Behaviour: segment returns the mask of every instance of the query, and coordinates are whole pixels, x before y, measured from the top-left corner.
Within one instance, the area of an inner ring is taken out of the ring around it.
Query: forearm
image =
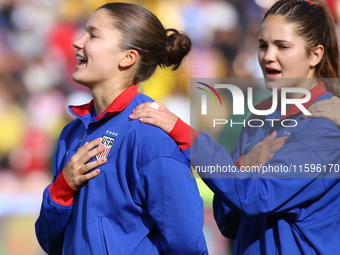
[[[323,194],[326,190],[322,177],[322,173],[304,173],[274,172],[259,173],[255,172],[246,173],[235,167],[235,171],[217,172],[212,173],[207,171],[200,174],[208,186],[229,206],[239,210],[247,216],[272,213],[288,209]],[[233,160],[228,153],[223,148],[219,146],[203,133],[199,137],[191,148],[191,164],[198,169],[207,166],[234,166]],[[275,154],[273,158],[263,165],[261,171],[263,171],[270,166],[273,168],[277,167],[294,165],[298,166],[303,158],[308,159],[308,163],[314,165],[324,165],[325,163],[316,155],[314,150],[309,147],[299,143],[291,143],[284,146]],[[327,178],[327,181],[335,183],[336,179]],[[333,163],[335,159],[329,159]]]
[[[47,253],[52,254],[60,254],[56,251],[61,251],[62,247],[64,232],[70,217],[72,211],[73,205],[73,198],[76,191],[69,186],[61,173],[57,178],[55,182],[48,186],[44,191],[43,200],[39,217],[36,222],[35,226],[37,238],[41,246]]]

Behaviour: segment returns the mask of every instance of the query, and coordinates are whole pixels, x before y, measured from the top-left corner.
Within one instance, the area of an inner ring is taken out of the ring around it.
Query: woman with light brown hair
[[[172,66],[176,70],[191,49],[191,41],[186,35],[174,29],[165,29],[159,20],[149,11],[139,6],[125,3],[108,3],[98,8],[92,15],[86,25],[84,34],[73,43],[79,62],[72,77],[74,81],[90,89],[93,97],[90,103],[80,106],[71,106],[70,110],[77,118],[65,127],[62,131],[54,161],[54,174],[52,183],[45,189],[39,218],[36,223],[36,235],[41,246],[49,254],[70,254],[74,255],[101,254],[175,254],[191,255],[208,254],[203,231],[203,203],[199,195],[195,179],[190,178],[190,166],[174,141],[160,129],[140,122],[131,121],[128,117],[133,108],[141,103],[154,101],[137,91],[137,84],[151,77],[157,66]]]

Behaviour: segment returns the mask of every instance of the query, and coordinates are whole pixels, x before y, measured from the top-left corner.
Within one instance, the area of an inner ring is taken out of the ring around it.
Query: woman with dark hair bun
[[[173,66],[174,70],[178,68],[192,46],[189,37],[173,29],[165,30],[160,21],[149,11],[139,6],[125,3],[108,3],[98,8],[92,15],[86,25],[84,34],[73,43],[79,62],[72,77],[74,81],[85,86],[91,90],[93,99],[90,103],[80,106],[69,106],[70,110],[77,118],[65,127],[60,136],[58,147],[54,160],[54,174],[52,183],[45,189],[40,214],[35,226],[38,240],[43,249],[49,254],[70,254],[74,255],[107,254],[176,254],[190,255],[207,254],[207,249],[203,233],[203,203],[198,191],[194,177],[190,179],[190,165],[173,140],[160,129],[140,122],[136,122],[129,119],[130,112],[139,104],[154,100],[138,92],[136,84],[151,77],[157,66]]]
[[[280,107],[266,116],[258,116],[265,124],[260,127],[245,126],[241,131],[237,147],[230,154],[207,134],[193,130],[161,104],[157,110],[149,107],[149,103],[145,103],[137,107],[129,117],[160,127],[176,140],[183,152],[194,167],[208,166],[233,167],[233,171],[218,172],[215,176],[207,171],[200,174],[204,181],[215,193],[213,205],[215,220],[222,234],[227,238],[236,239],[233,254],[284,254],[288,255],[305,254],[340,254],[340,173],[340,138],[338,110],[340,93],[339,49],[334,21],[330,11],[324,3],[318,0],[309,1],[301,0],[279,0],[265,14],[259,33],[258,44],[258,59],[264,75],[267,88],[271,90],[275,87],[279,90],[288,85],[297,89],[309,90],[311,98],[303,105],[318,117],[330,118],[305,118],[297,106],[291,105],[286,115],[281,115]],[[273,102],[269,99],[256,107],[263,110],[270,108]],[[280,119],[287,121],[288,125],[272,124],[270,120]],[[292,99],[301,99],[302,93],[289,93],[288,97]],[[244,172],[245,169],[251,170],[254,166],[258,171]]]

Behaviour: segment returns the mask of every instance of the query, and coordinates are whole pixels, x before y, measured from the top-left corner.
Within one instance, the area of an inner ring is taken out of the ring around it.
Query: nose
[[[73,40],[73,45],[72,43],[73,47],[74,47],[78,49],[80,49],[84,47],[84,43],[85,39],[84,41],[85,36],[83,35],[81,36],[77,39],[74,41]]]
[[[271,62],[275,61],[275,49],[272,47],[267,47],[266,51],[264,53],[263,59],[267,62]]]

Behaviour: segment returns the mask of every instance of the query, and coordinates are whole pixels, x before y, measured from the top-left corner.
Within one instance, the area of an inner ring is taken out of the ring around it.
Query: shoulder
[[[336,134],[337,136],[340,135],[340,131],[338,127],[335,123],[328,119],[324,118],[306,118],[306,119],[308,122],[306,126],[307,131],[309,127],[311,129],[314,131],[316,131],[316,135],[320,134],[319,133],[318,131],[325,133],[325,132],[329,133],[330,132]],[[313,103],[314,104],[317,102],[329,99],[333,97],[333,94],[331,93],[327,93],[319,96]]]
[[[339,128],[335,123],[328,119],[324,118],[308,118],[308,122],[305,129],[304,129],[299,132],[304,133],[304,136],[309,136],[307,135],[314,136],[322,136],[324,137],[330,135],[335,137],[333,138],[340,137],[340,132]]]
[[[138,106],[137,105],[147,102],[153,102],[154,100],[150,97],[142,93],[140,93],[136,95],[132,100],[130,104],[134,105]]]
[[[335,123],[328,119],[319,117],[317,118],[302,118],[300,113],[295,119],[301,126],[301,128],[297,129],[298,138],[303,139],[307,139],[311,140],[312,137],[317,138],[321,137],[325,138],[327,135],[333,135],[337,137],[340,136],[340,131],[338,127]],[[328,92],[326,93],[321,95],[312,103],[314,104],[320,101],[326,100],[332,98],[333,94]]]
[[[329,92],[324,94],[323,94],[318,97],[313,103],[313,104],[319,101],[326,100],[331,98],[335,96],[331,93]]]
[[[164,157],[172,158],[180,161],[187,164],[187,160],[184,156],[180,151],[177,145],[173,139],[166,133],[161,129],[155,126],[148,124],[143,123],[138,120],[134,120],[132,123],[131,130],[135,134],[139,152],[139,162],[141,166],[146,164],[151,161],[157,158]],[[131,103],[133,107],[145,102],[152,102],[153,99],[143,94],[139,94],[134,97]]]
[[[340,132],[339,128],[335,123],[328,119],[324,118],[307,118],[300,121],[307,121],[306,125],[302,129],[297,132],[295,136],[295,140],[300,143],[312,148],[316,151],[320,150],[325,151],[338,151],[340,148]]]
[[[174,160],[178,160],[182,162],[187,164],[187,160],[184,156],[180,151],[177,145],[173,139],[169,135],[159,128],[148,124],[142,123],[138,121],[138,128],[140,160],[140,164],[144,165],[151,161],[155,159],[164,157],[169,158],[173,158]]]

